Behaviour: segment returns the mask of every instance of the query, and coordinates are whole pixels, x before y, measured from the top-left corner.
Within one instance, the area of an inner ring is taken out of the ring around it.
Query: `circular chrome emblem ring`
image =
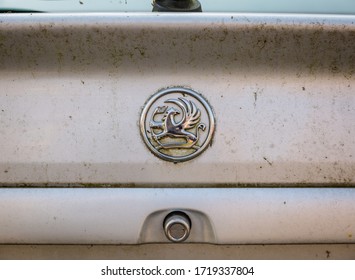
[[[153,95],[147,102],[143,109],[140,119],[140,127],[142,138],[147,146],[153,154],[164,160],[175,162],[181,162],[189,160],[201,154],[210,145],[215,129],[215,119],[212,109],[206,100],[198,93],[190,89],[175,87],[162,90]]]

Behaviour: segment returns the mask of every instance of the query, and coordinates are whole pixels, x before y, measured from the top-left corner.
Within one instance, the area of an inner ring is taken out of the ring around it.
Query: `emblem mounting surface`
[[[207,148],[211,141],[215,130],[215,121],[213,112],[207,101],[198,93],[190,89],[175,87],[159,91],[148,100],[141,114],[140,123],[140,128],[142,137],[145,143],[152,153],[164,160],[175,162],[180,162],[189,160],[201,154]]]

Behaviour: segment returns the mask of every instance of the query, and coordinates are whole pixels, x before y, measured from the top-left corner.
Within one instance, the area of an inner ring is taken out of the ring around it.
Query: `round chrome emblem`
[[[177,88],[170,88],[160,91],[151,97],[147,102],[142,112],[140,120],[140,130],[144,141],[153,154],[164,160],[175,162],[180,162],[189,160],[201,154],[210,145],[215,129],[215,121],[212,109],[208,103],[201,95],[190,89],[175,87]]]

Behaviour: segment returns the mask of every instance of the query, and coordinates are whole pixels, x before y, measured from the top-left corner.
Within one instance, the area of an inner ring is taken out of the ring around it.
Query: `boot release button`
[[[164,228],[165,234],[168,239],[173,242],[181,242],[187,239],[190,233],[191,226],[191,222],[189,218],[185,213],[181,212],[172,212],[165,218],[164,223]]]

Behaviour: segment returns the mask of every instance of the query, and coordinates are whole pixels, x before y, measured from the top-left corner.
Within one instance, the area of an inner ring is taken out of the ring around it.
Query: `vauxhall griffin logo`
[[[212,109],[204,98],[197,93],[189,89],[181,88],[168,88],[157,93],[149,99],[142,112],[140,120],[140,127],[142,136],[147,146],[154,154],[162,159],[175,162],[185,161],[193,158],[202,153],[208,146],[211,142],[215,126],[215,122]]]
[[[201,111],[196,107],[195,103],[188,99],[178,97],[180,98],[166,100],[165,103],[169,103],[176,104],[181,110],[182,116],[181,120],[177,122],[175,119],[176,115],[180,114],[180,111],[173,107],[164,106],[155,108],[149,124],[153,138],[158,144],[156,148],[159,150],[161,149],[186,148],[184,149],[192,148],[196,150],[200,148],[196,144],[199,138],[199,129],[205,130],[206,126],[205,124],[200,122]],[[166,137],[177,138],[183,138],[184,142],[175,142],[163,144],[160,140]],[[155,121],[157,115],[163,114],[161,121]],[[195,134],[188,130],[194,128],[197,127]],[[156,130],[162,131],[157,133]]]

